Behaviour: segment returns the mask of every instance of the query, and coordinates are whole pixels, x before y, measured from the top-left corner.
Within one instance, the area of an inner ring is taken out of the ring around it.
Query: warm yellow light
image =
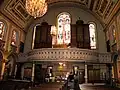
[[[26,0],[26,11],[32,16],[36,18],[37,17],[42,17],[47,11],[48,6],[46,2],[44,1],[46,0]]]
[[[75,67],[73,68],[76,70],[79,68]]]
[[[66,65],[67,64],[63,64],[64,68]]]
[[[64,63],[59,63],[60,66],[64,65],[62,64]]]
[[[49,67],[49,69],[52,69],[52,67]]]

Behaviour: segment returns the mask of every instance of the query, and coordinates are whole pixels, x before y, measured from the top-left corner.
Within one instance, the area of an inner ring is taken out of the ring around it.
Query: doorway
[[[80,69],[79,72],[79,82],[80,84],[85,83],[85,77],[84,79],[85,74],[85,70],[84,69]]]
[[[100,82],[100,69],[92,69],[88,70],[88,83],[96,83]]]

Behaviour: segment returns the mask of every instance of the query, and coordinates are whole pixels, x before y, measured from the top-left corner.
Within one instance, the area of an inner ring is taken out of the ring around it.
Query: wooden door
[[[98,69],[90,69],[92,70],[88,70],[88,82],[91,83],[95,83],[100,82],[100,70]]]

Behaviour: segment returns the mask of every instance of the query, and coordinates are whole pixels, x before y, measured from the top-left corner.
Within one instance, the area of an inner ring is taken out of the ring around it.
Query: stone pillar
[[[15,65],[14,75],[16,78],[17,66],[17,65]]]
[[[1,71],[0,80],[2,80],[4,75],[5,67],[5,60],[2,61],[2,66]]]
[[[108,66],[108,81],[109,79],[108,84],[112,84],[112,65],[110,64],[106,65]]]
[[[85,64],[85,83],[88,83],[88,77],[87,68],[87,64]]]
[[[33,83],[34,79],[34,74],[35,68],[35,64],[33,62],[32,71],[32,78],[31,80]]]
[[[114,73],[114,78],[118,79],[116,78],[118,78],[118,74],[117,65],[117,61],[114,61],[113,64],[113,69],[114,71],[113,75]]]
[[[22,65],[21,70],[21,79],[24,79],[24,65]]]

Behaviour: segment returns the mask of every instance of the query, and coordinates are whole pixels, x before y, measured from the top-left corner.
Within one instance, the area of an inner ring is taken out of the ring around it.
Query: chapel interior
[[[111,84],[112,79],[117,80],[118,85],[120,83],[120,57],[119,59],[120,53],[120,0],[31,0],[38,3],[32,3],[39,6],[39,8],[31,8],[34,6],[30,6],[28,2],[27,6],[25,2],[30,0],[0,0],[0,81],[12,79],[17,80],[25,80],[36,83],[55,82],[63,82],[61,81],[66,80],[71,72],[75,75],[78,75],[80,84],[85,83],[106,83]],[[45,2],[44,7],[40,6],[39,2],[43,4],[42,2]],[[38,9],[42,10],[40,13]]]

